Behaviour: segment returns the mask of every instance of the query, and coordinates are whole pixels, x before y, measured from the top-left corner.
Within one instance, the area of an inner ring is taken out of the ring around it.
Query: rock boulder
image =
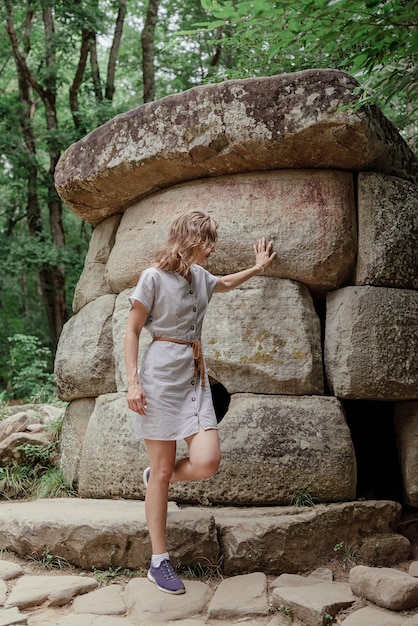
[[[255,172],[204,179],[179,185],[147,197],[127,209],[124,213],[118,229],[115,243],[106,266],[106,280],[115,293],[135,285],[141,272],[150,264],[155,249],[164,238],[173,220],[179,215],[190,210],[201,210],[210,214],[219,224],[219,241],[207,267],[214,275],[230,274],[254,263],[253,244],[260,236],[272,241],[278,254],[277,260],[266,271],[266,275],[292,279],[304,283],[320,294],[339,287],[351,277],[354,267],[357,243],[356,214],[353,177],[351,172],[315,170],[281,170],[272,172]]]
[[[333,392],[337,397],[342,398],[396,401],[418,398],[418,360],[416,356],[418,352],[418,291],[394,289],[365,286],[363,287],[347,287],[328,294],[325,337],[325,364],[327,378]]]

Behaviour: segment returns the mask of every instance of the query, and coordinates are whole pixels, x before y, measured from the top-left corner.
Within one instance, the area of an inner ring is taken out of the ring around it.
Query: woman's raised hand
[[[258,240],[258,244],[254,244],[254,250],[256,261],[256,265],[260,265],[264,269],[270,266],[276,256],[276,252],[272,252],[273,244],[271,240],[266,246],[266,241],[264,237]]]

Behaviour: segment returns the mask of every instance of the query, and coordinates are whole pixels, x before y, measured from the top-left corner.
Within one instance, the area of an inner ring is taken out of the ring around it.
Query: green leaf
[[[408,52],[413,54],[418,53],[418,30],[415,30],[410,39],[410,40],[408,48]]]

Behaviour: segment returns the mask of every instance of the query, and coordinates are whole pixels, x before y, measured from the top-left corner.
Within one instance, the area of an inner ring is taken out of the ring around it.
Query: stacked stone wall
[[[261,235],[273,241],[278,258],[267,271],[230,293],[214,295],[205,319],[203,338],[206,359],[215,397],[224,416],[220,428],[223,457],[220,471],[213,479],[172,487],[172,497],[186,502],[237,505],[288,504],[304,496],[323,502],[340,502],[356,499],[357,471],[356,455],[344,405],[351,400],[393,403],[405,502],[418,507],[418,255],[418,162],[404,141],[377,108],[351,109],[357,84],[348,74],[327,69],[199,87],[143,106],[115,118],[69,148],[57,166],[56,187],[71,210],[95,226],[84,268],[74,295],[73,316],[62,331],[54,371],[60,397],[69,403],[63,429],[61,465],[67,478],[77,484],[81,496],[143,498],[141,472],[147,461],[146,449],[133,436],[134,415],[126,408],[123,338],[129,308],[128,297],[174,218],[187,210],[204,210],[219,222],[219,243],[207,269],[220,276],[253,265],[252,245]],[[142,333],[139,358],[150,339]]]

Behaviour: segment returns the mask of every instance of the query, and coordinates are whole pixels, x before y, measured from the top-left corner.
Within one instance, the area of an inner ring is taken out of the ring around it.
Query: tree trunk
[[[83,81],[90,47],[91,32],[89,30],[83,29],[82,33],[79,59],[75,75],[69,93],[69,104],[75,128],[79,131],[80,136],[87,134],[87,130],[81,119],[79,112],[78,94]]]
[[[60,150],[55,138],[57,134],[58,126],[56,106],[56,82],[55,33],[52,8],[43,3],[43,17],[46,47],[45,62],[48,70],[45,82],[45,87],[40,94],[44,103],[48,133],[49,164],[48,179],[48,204],[50,229],[52,240],[55,246],[62,249],[65,245],[64,231],[62,217],[62,203],[56,191],[54,180],[55,169],[60,156]],[[51,313],[51,335],[54,347],[56,347],[62,329],[67,319],[65,284],[65,270],[62,264],[58,263],[44,270],[44,283],[47,287],[46,296]]]
[[[51,9],[46,6],[43,10],[46,46],[45,60],[48,71],[45,89],[40,85],[30,71],[25,60],[30,48],[28,46],[22,54],[20,50],[14,26],[12,2],[6,0],[6,28],[12,47],[18,77],[19,93],[22,106],[20,121],[25,147],[28,154],[27,181],[27,205],[26,212],[30,235],[39,241],[44,242],[46,238],[38,196],[38,175],[36,159],[36,142],[32,124],[32,118],[35,105],[32,96],[33,87],[39,94],[45,107],[47,125],[49,132],[49,154],[48,203],[51,233],[54,244],[59,247],[64,246],[64,234],[62,220],[62,204],[55,190],[53,175],[60,153],[54,137],[57,127],[55,92],[56,76],[55,78],[54,29]],[[64,323],[66,319],[65,278],[63,266],[58,265],[39,269],[38,273],[49,327],[52,346],[55,348]],[[27,15],[25,31],[29,33],[31,14],[29,11]]]
[[[155,79],[154,56],[154,41],[155,27],[157,22],[158,12],[159,0],[149,0],[145,22],[141,37],[142,51],[143,88],[143,99],[144,103],[153,101],[155,98]]]
[[[102,103],[103,99],[100,74],[98,60],[97,55],[96,34],[91,32],[90,43],[90,62],[93,81],[94,91],[97,104],[98,103]]]
[[[126,0],[120,0],[120,4],[117,18],[115,26],[115,30],[112,45],[110,52],[108,64],[105,97],[107,100],[112,101],[115,90],[115,75],[116,67],[122,35],[125,16],[126,14]]]

